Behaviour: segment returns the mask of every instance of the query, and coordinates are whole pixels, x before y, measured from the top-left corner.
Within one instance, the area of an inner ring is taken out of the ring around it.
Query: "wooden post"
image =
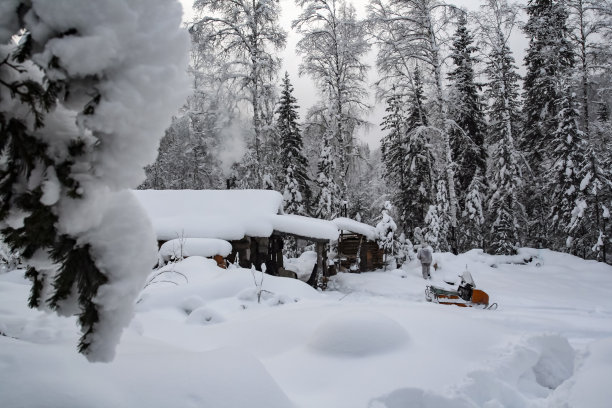
[[[317,263],[317,277],[318,277],[322,276],[323,272],[323,250],[324,248],[323,243],[319,242],[316,243]]]

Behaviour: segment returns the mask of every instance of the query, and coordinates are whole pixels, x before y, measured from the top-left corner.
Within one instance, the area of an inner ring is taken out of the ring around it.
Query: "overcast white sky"
[[[282,54],[283,62],[282,72],[287,71],[295,88],[295,95],[301,108],[300,115],[302,119],[306,112],[318,99],[317,92],[310,78],[298,76],[298,66],[300,62],[300,57],[296,56],[294,50],[299,36],[291,30],[291,21],[295,19],[299,13],[299,9],[295,4],[294,0],[280,0],[282,12],[281,17],[281,24],[287,32],[287,46]],[[379,125],[384,114],[384,105],[376,102],[372,90],[369,103],[374,107],[368,118],[372,125],[369,130],[362,130],[358,136],[362,140],[369,144],[371,148],[378,148],[382,134]],[[527,42],[520,32],[516,29],[512,48],[517,65],[521,66]],[[476,11],[482,2],[478,0],[455,0],[448,2],[472,11]],[[193,16],[192,9],[193,0],[179,0],[183,5],[185,21],[189,21]],[[354,4],[360,17],[365,16],[365,6],[369,0],[347,0]],[[369,76],[370,84],[375,81],[377,74],[374,65],[374,51],[372,51],[370,61],[371,68]],[[527,0],[519,0],[518,4],[526,4]]]

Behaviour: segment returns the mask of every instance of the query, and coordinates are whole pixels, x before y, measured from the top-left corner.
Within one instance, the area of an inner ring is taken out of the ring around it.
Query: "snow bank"
[[[432,273],[439,279],[445,272],[469,269],[476,281],[501,306],[495,311],[430,304],[424,300],[424,285],[418,261],[406,263],[401,270],[353,274],[341,273],[331,278],[328,291],[320,292],[297,280],[275,277],[240,268],[220,269],[213,260],[193,256],[164,269],[164,274],[144,289],[136,308],[136,319],[126,332],[112,364],[89,365],[73,353],[75,317],[63,318],[27,308],[28,284],[17,272],[0,275],[0,332],[0,388],[3,406],[79,406],[106,407],[157,406],[376,408],[424,407],[429,408],[510,408],[607,407],[612,398],[608,379],[612,377],[612,298],[612,267],[547,250],[541,250],[542,265],[496,263],[495,269],[472,254],[435,254],[443,268]],[[261,282],[262,296],[258,304],[256,282]]]
[[[511,407],[522,408],[526,407],[561,406],[556,404],[546,405],[545,401],[553,395],[554,390],[573,375],[574,351],[565,338],[555,335],[539,335],[505,346],[506,353],[492,361],[485,367],[468,372],[465,382],[454,387],[450,396],[442,395],[439,390],[430,391],[414,388],[401,388],[373,400],[369,408],[397,408],[415,406],[428,408],[451,407],[463,408],[484,407]]]
[[[367,224],[362,223],[348,218],[340,217],[331,221],[337,226],[338,229],[364,235],[367,239],[371,241],[375,241],[377,236],[376,228]]]
[[[162,264],[167,262],[171,259],[181,259],[185,257],[192,256],[211,257],[217,255],[225,257],[232,252],[232,247],[230,243],[224,240],[208,238],[186,238],[182,239],[175,239],[165,242],[161,247],[159,251],[158,256]]]
[[[0,373],[3,406],[9,407],[120,408],[145,407],[156,408],[179,407],[206,407],[225,408],[248,407],[289,408],[294,406],[259,360],[248,353],[232,348],[223,348],[197,353],[165,349],[160,345],[148,346],[146,351],[134,351],[117,357],[113,364],[103,365],[87,364],[70,350],[57,347],[44,347],[0,336],[0,363],[4,369]],[[32,393],[32,387],[38,391]],[[28,385],[24,386],[25,377]]]
[[[299,280],[265,275],[260,272],[247,269],[231,267],[227,269],[219,268],[214,260],[193,256],[182,261],[167,266],[155,272],[156,279],[143,290],[138,306],[138,310],[147,311],[170,308],[187,313],[204,305],[214,309],[216,302],[221,302],[224,307],[236,311],[246,307],[269,306],[275,306],[287,303],[295,303],[296,300],[317,298],[321,295],[310,286]],[[261,282],[261,289],[265,291],[261,305],[257,304],[257,293],[258,288],[255,282]]]
[[[367,408],[405,408],[409,407],[428,408],[476,408],[465,400],[461,398],[448,398],[431,391],[427,391],[419,388],[402,388],[385,395],[372,400]]]
[[[350,356],[354,357],[367,356],[393,351],[407,344],[408,340],[408,335],[404,328],[395,321],[380,313],[362,310],[340,313],[326,319],[314,333],[309,342],[310,349],[328,354],[339,356]]]

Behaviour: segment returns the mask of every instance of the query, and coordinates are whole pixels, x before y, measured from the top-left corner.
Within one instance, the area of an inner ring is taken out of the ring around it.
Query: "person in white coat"
[[[418,250],[417,255],[417,259],[421,262],[423,278],[427,280],[427,279],[431,279],[430,270],[431,265],[433,256],[432,258],[433,249],[429,246],[424,246]]]

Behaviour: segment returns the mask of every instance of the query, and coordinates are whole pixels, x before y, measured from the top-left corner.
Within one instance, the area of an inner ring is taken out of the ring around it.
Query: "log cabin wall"
[[[338,254],[340,258],[347,258],[341,262],[341,266],[350,270],[351,265],[355,264],[357,257],[359,252],[360,261],[359,266],[361,271],[372,271],[384,267],[384,251],[373,241],[369,241],[363,235],[357,234],[343,234],[338,244]]]

